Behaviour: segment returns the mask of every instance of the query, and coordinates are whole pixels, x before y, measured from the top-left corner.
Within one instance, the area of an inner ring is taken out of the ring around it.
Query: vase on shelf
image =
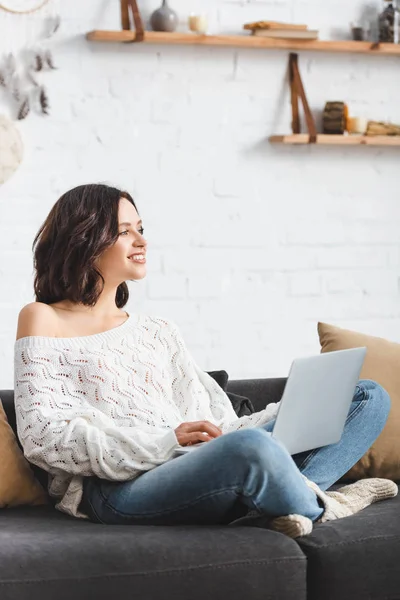
[[[399,8],[397,0],[383,0],[383,9],[379,16],[379,41],[385,43],[400,43],[399,18]]]
[[[162,6],[153,12],[151,16],[150,21],[151,26],[154,31],[168,32],[172,32],[176,30],[178,23],[178,16],[176,12],[169,7],[167,0],[163,0]]]

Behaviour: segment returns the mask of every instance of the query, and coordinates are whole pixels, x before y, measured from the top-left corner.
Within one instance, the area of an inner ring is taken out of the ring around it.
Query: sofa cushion
[[[218,384],[225,392],[230,400],[233,408],[238,416],[241,417],[245,415],[249,415],[255,412],[255,410],[250,400],[246,397],[241,395],[235,394],[227,390],[229,376],[225,370],[207,372]]]
[[[400,494],[396,498],[379,502],[352,516],[322,524],[314,524],[313,534],[297,539],[298,544],[308,558],[308,600],[349,600],[362,599],[375,600],[399,598],[400,582],[400,570],[397,565],[400,554]]]
[[[391,410],[386,424],[381,434],[367,452],[353,468],[342,479],[358,479],[366,477],[382,477],[400,481],[400,344],[395,343],[384,339],[344,329],[323,323],[318,323],[318,330],[321,346],[321,352],[327,352],[363,346],[367,346],[367,352],[360,378],[374,380],[384,387],[391,397]]]
[[[268,404],[279,402],[283,394],[287,379],[288,378],[260,378],[256,379],[230,380],[227,385],[227,390],[236,394],[244,395],[250,399],[256,412],[265,408]]]
[[[139,526],[101,525],[71,517],[49,507],[27,507],[0,512],[0,578],[1,600],[86,600],[91,597],[101,600],[130,597],[151,600],[158,598],[201,600],[219,600],[221,593],[230,600],[237,600],[261,598],[265,600],[306,600],[306,558],[295,541],[277,533],[260,529],[217,526]]]
[[[29,464],[19,446],[14,432],[8,422],[2,403],[0,398],[0,454],[1,458],[0,465],[0,508],[5,508],[22,505],[37,505],[48,503],[46,492],[35,478],[34,474]]]

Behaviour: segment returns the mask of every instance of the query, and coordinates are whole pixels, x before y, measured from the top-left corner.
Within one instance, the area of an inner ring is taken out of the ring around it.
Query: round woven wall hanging
[[[28,14],[33,13],[39,10],[49,2],[49,0],[0,0],[0,8],[10,13],[17,14]]]
[[[21,137],[18,130],[10,119],[0,114],[0,184],[4,183],[17,169],[22,162],[23,152],[23,145]]]

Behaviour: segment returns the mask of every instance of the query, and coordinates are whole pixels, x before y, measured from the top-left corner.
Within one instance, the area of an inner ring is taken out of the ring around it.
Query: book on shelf
[[[319,34],[318,30],[298,30],[276,29],[254,29],[252,35],[259,37],[273,38],[286,39],[290,39],[313,40],[318,39]]]
[[[274,29],[299,30],[307,30],[307,25],[301,24],[296,24],[280,22],[272,21],[259,21],[257,22],[247,23],[242,27],[245,29],[252,30],[259,29],[263,29],[267,30]]]

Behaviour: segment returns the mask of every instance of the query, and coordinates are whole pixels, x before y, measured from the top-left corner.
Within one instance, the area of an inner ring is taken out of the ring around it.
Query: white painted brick
[[[187,284],[186,278],[178,276],[153,275],[148,282],[148,290],[149,298],[154,299],[178,299],[185,297]]]
[[[340,246],[332,248],[324,247],[319,249],[317,255],[317,266],[323,268],[338,268],[347,269],[356,267],[363,267],[367,269],[373,267],[382,267],[386,265],[388,255],[386,249],[381,247],[376,248],[362,247]]]
[[[229,284],[229,279],[226,277],[210,276],[198,277],[190,276],[188,282],[188,297],[196,299],[207,298],[216,298],[220,297],[223,291]]]
[[[322,284],[320,275],[313,273],[298,273],[289,275],[289,294],[292,296],[320,296],[322,289]]]
[[[350,243],[368,245],[400,244],[400,230],[399,223],[386,221],[382,222],[376,221],[362,221],[360,220],[356,222],[347,222],[345,225],[347,236],[347,241]]]
[[[288,224],[285,234],[285,244],[290,246],[295,245],[315,246],[336,245],[342,244],[351,240],[346,240],[346,231],[343,222],[331,220],[327,221],[318,221],[310,218],[306,220],[297,220],[296,222]]]
[[[324,274],[323,278],[326,291],[331,294],[349,294],[360,291],[360,288],[354,277],[354,273],[352,271],[348,272],[341,272],[328,274]]]
[[[199,313],[197,305],[189,302],[185,299],[180,299],[176,300],[172,299],[153,299],[147,298],[145,303],[141,312],[151,315],[155,315],[167,318],[173,320],[180,327],[187,324],[199,323]]]
[[[364,295],[378,295],[383,294],[396,297],[399,292],[399,275],[395,271],[380,269],[370,269],[363,271],[354,271],[338,273],[327,273],[323,275],[324,285],[328,293],[337,294],[342,294],[361,293]]]

